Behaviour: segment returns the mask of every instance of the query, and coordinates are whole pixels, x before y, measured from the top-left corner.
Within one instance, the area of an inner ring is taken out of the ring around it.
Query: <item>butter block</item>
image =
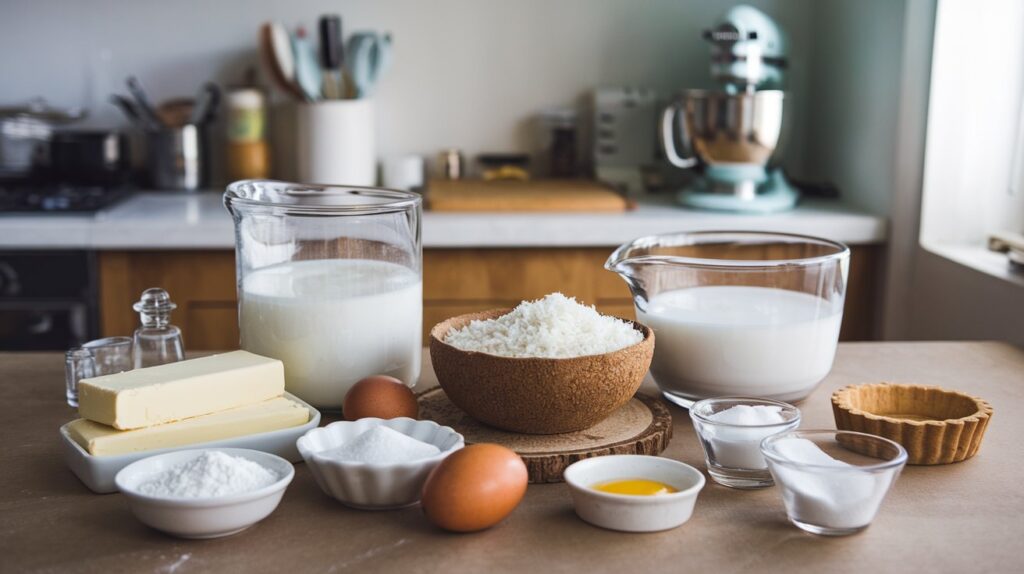
[[[283,395],[284,389],[284,369],[281,361],[242,351],[227,353],[81,380],[78,385],[79,401],[79,413],[83,418],[122,430],[137,429],[217,412],[263,401]]]
[[[69,436],[93,456],[113,455],[173,447],[178,447],[281,429],[305,424],[309,419],[309,412],[307,408],[285,397],[279,397],[258,403],[161,425],[134,430],[120,430],[85,419],[78,419],[68,424],[67,429]]]

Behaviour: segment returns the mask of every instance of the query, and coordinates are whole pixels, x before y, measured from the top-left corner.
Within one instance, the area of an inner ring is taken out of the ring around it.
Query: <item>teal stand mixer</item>
[[[768,16],[752,7],[739,4],[726,12],[713,27],[704,32],[704,37],[711,45],[711,75],[721,88],[717,90],[685,90],[663,111],[659,133],[665,154],[671,164],[682,169],[698,169],[702,172],[677,194],[677,202],[684,206],[701,209],[748,213],[768,213],[788,210],[796,205],[799,195],[778,166],[784,127],[784,110],[785,94],[782,89],[786,42],[782,32]]]

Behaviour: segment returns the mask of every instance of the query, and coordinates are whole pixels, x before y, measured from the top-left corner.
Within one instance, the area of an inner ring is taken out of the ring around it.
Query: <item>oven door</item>
[[[64,350],[81,345],[89,339],[89,310],[86,302],[69,300],[43,301],[0,301],[0,351],[54,350]]]

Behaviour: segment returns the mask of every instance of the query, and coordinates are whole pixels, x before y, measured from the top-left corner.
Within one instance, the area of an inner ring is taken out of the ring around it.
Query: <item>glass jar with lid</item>
[[[229,185],[223,201],[234,218],[241,349],[279,359],[285,364],[286,390],[321,409],[339,409],[350,386],[368,375],[392,375],[412,387],[419,378],[422,348],[422,292],[421,195],[409,192],[365,187],[307,185],[264,180],[245,180]]]

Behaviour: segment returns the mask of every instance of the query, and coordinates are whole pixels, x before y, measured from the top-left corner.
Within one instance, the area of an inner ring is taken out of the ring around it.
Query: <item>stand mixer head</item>
[[[704,31],[704,37],[711,45],[710,74],[722,88],[714,91],[686,90],[663,111],[660,134],[666,157],[675,166],[684,169],[702,167],[702,175],[679,193],[677,200],[687,207],[738,212],[765,213],[789,209],[796,205],[798,195],[777,167],[771,167],[778,158],[782,140],[785,94],[781,90],[786,63],[784,35],[769,17],[755,8],[741,5],[732,8],[711,28]]]

